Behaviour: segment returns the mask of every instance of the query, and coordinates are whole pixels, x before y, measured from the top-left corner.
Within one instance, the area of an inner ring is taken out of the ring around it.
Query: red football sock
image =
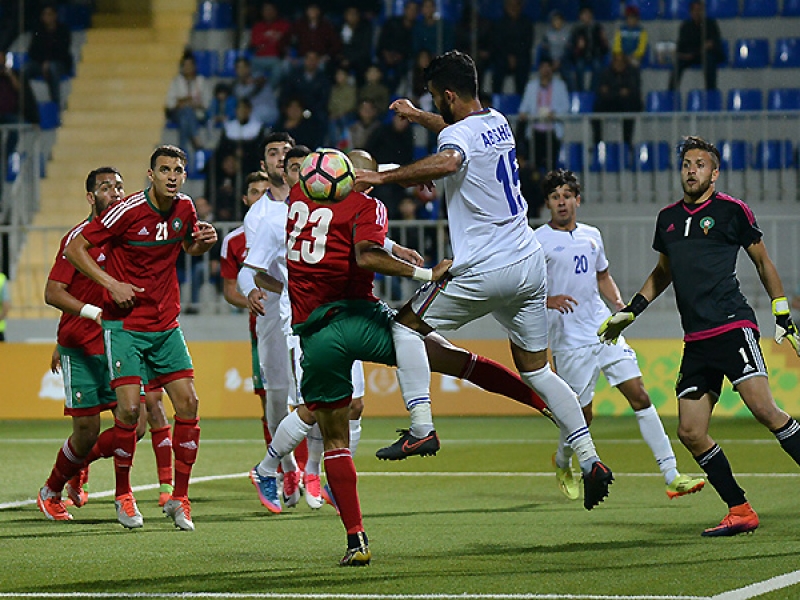
[[[99,436],[96,442],[85,459],[85,464],[87,465],[101,458],[109,458],[113,456],[114,442],[114,428],[112,427],[102,432]]]
[[[130,478],[130,472],[137,443],[136,424],[129,425],[121,422],[115,418],[113,446],[114,467],[115,471],[116,487],[115,496],[119,496],[131,493]]]
[[[340,517],[348,534],[357,533],[364,530],[357,488],[357,476],[349,448],[328,450],[324,454],[324,463],[327,481],[331,488],[340,512]]]
[[[69,437],[62,446],[57,455],[56,461],[49,477],[46,482],[47,487],[54,492],[59,493],[63,490],[65,483],[80,471],[84,463],[85,458],[77,456],[71,443],[71,439]]]
[[[151,441],[155,457],[159,482],[161,484],[172,484],[172,443],[170,433],[171,429],[168,425],[164,427],[150,430],[151,436]]]
[[[261,418],[263,430],[263,435],[267,449],[272,440],[272,437],[268,425],[266,418],[263,417]]]
[[[188,496],[189,481],[193,465],[195,463],[199,448],[200,429],[198,425],[199,419],[183,419],[175,417],[173,436],[173,449],[175,461],[175,477],[173,497],[179,498]]]
[[[295,458],[299,471],[305,472],[306,465],[308,461],[308,449],[307,440],[304,438],[296,448],[295,447],[294,454]]]
[[[487,391],[503,395],[525,405],[535,408],[540,411],[547,410],[547,406],[541,398],[516,374],[501,364],[482,356],[471,354],[470,358],[459,378],[465,379]]]

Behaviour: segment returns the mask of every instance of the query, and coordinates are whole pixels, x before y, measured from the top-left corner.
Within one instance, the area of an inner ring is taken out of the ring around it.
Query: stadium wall
[[[189,343],[196,371],[196,384],[200,400],[201,418],[260,418],[260,404],[252,392],[249,343],[244,341],[204,341]],[[0,406],[0,419],[56,419],[63,414],[63,385],[60,377],[48,371],[53,343],[0,343],[0,379],[3,383],[4,399]],[[442,416],[527,415],[534,411],[500,396],[487,393],[466,382],[433,373],[432,388],[434,414]],[[632,341],[638,354],[646,385],[655,405],[663,416],[676,416],[677,407],[673,391],[682,349],[682,341],[675,339]],[[778,346],[766,338],[763,348],[770,371],[773,392],[780,406],[795,416],[800,415],[800,398],[796,392],[800,378],[800,363],[789,345]],[[367,389],[365,414],[369,416],[404,416],[405,412],[393,370],[385,367],[368,364],[366,368]],[[596,415],[626,415],[632,412],[620,395],[601,376],[594,401]],[[459,345],[508,365],[513,365],[506,340],[461,340]],[[749,412],[727,383],[715,413],[724,416],[746,416]]]

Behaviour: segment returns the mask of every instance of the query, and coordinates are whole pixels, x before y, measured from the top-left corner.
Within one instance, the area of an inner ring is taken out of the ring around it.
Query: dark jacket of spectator
[[[348,7],[344,15],[345,21],[341,30],[342,49],[340,65],[353,72],[360,84],[363,80],[364,72],[371,62],[372,58],[373,30],[371,23],[364,20],[360,11],[354,7]]]
[[[318,4],[312,3],[307,7],[305,15],[294,22],[289,34],[290,44],[299,57],[305,57],[308,52],[315,51],[322,57],[330,58],[338,56],[341,52],[341,40],[338,33],[332,23],[323,17]]]

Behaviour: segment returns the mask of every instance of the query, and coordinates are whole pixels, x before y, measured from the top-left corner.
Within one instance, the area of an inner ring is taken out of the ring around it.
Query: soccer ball
[[[299,178],[301,188],[306,195],[313,200],[332,201],[341,201],[353,190],[355,175],[352,163],[344,153],[336,149],[324,148],[309,154],[304,160],[301,166]]]

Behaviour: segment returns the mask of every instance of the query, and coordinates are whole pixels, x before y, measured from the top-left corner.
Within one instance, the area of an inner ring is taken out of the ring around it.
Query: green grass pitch
[[[113,473],[110,461],[93,464],[89,489],[96,494],[82,509],[70,508],[76,520],[65,523],[47,521],[32,501],[51,469],[58,447],[70,431],[69,422],[0,422],[0,598],[23,597],[179,596],[190,597],[422,598],[467,597],[547,598],[717,598],[725,600],[800,598],[800,586],[790,577],[774,589],[745,587],[800,570],[799,470],[766,430],[750,419],[713,420],[711,433],[722,445],[762,522],[755,534],[708,540],[699,533],[722,519],[727,509],[709,485],[700,493],[670,501],[665,494],[663,481],[633,418],[597,418],[591,428],[600,454],[617,476],[608,500],[590,512],[560,496],[549,464],[558,432],[546,419],[532,418],[443,418],[436,420],[443,447],[437,457],[390,463],[376,460],[374,452],[393,438],[403,419],[366,419],[356,461],[364,520],[374,558],[371,567],[347,570],[336,566],[346,547],[343,526],[329,505],[313,512],[302,499],[299,507],[276,516],[266,513],[245,473],[264,456],[259,421],[203,421],[200,452],[190,493],[196,532],[178,532],[158,508],[154,461],[148,436],[140,443],[132,476],[134,486],[151,486],[135,493],[146,523],[142,530],[126,531],[116,522],[112,495]],[[683,472],[700,473],[699,468],[675,439],[675,420],[664,420]]]

